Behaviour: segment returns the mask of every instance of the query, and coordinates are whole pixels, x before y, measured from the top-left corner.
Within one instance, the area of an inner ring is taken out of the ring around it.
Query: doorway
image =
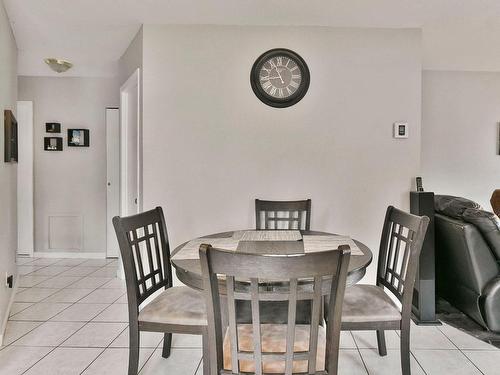
[[[142,170],[140,162],[140,71],[138,68],[123,85],[120,89],[120,168],[121,172],[120,197],[120,210],[121,216],[128,216],[142,211],[142,203],[141,180]]]

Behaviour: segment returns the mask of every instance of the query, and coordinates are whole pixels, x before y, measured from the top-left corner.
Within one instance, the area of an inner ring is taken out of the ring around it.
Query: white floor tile
[[[92,273],[99,269],[98,267],[87,267],[79,266],[70,269],[60,274],[60,276],[87,276]]]
[[[24,374],[29,375],[40,375],[44,374],[51,375],[78,375],[104,350],[99,348],[57,348],[32,367]]]
[[[377,340],[376,335],[376,331],[352,331],[354,338],[359,348],[378,348]],[[385,331],[386,345],[387,349],[400,349],[400,338],[396,332],[391,330],[392,331]]]
[[[161,355],[162,349],[157,349],[146,363],[140,372],[140,375],[146,375],[169,374],[169,373],[183,375],[194,374],[201,360],[202,352],[200,349],[172,349],[170,357],[168,359],[164,359]]]
[[[68,288],[75,289],[83,289],[90,288],[95,289],[110,281],[112,279],[108,278],[84,277],[84,278],[80,280],[69,286],[68,287]]]
[[[20,346],[57,346],[81,328],[85,324],[80,322],[49,322],[44,323],[27,334],[15,342],[13,345]]]
[[[37,303],[21,312],[14,315],[9,319],[13,320],[17,320],[40,321],[44,321],[48,320],[70,306],[70,304],[64,303]]]
[[[10,310],[9,316],[11,316],[19,312],[24,310],[29,307],[33,305],[33,303],[29,302],[13,302]]]
[[[18,283],[18,287],[27,288],[28,288],[32,287],[50,278],[49,276],[38,276],[29,275],[25,276],[21,276]]]
[[[117,268],[115,267],[105,267],[98,269],[98,270],[88,276],[95,277],[109,277],[113,278],[116,277],[117,273]]]
[[[64,259],[60,260],[53,265],[62,266],[76,266],[81,264],[85,262],[88,259],[80,258],[67,258],[69,259]]]
[[[444,333],[459,349],[487,350],[493,351],[494,350],[499,350],[499,349],[487,343],[482,341],[467,333],[444,323],[442,326],[437,328]]]
[[[82,375],[126,375],[128,368],[128,349],[120,348],[108,348],[84,371]],[[144,364],[150,357],[154,349],[150,348],[145,349],[141,349],[139,353],[139,369],[141,369]]]
[[[156,332],[150,332],[140,331],[140,348],[155,348],[159,345],[163,338],[164,334]],[[112,343],[109,347],[114,347],[127,348],[129,345],[129,341],[128,328],[122,332]],[[183,334],[178,336],[184,336]],[[173,340],[176,336],[175,334]]]
[[[458,375],[479,375],[480,373],[474,365],[458,350],[414,350],[413,353],[420,365],[424,368],[427,375],[445,375],[449,374]]]
[[[82,266],[85,266],[102,267],[113,261],[113,259],[89,259],[82,263]]]
[[[123,289],[125,292],[126,288],[125,281],[120,279],[115,278],[110,281],[102,286],[100,287],[103,288],[114,288]]]
[[[78,302],[83,303],[113,303],[125,293],[120,289],[103,289],[101,288],[94,291]]]
[[[352,334],[350,331],[341,331],[340,336],[340,348],[343,349],[356,349],[357,347]]]
[[[23,265],[28,263],[32,263],[34,260],[34,258],[30,257],[19,257],[17,258],[16,259],[16,265]]]
[[[202,336],[200,335],[177,334],[173,334],[172,339],[172,347],[175,348],[202,348]]]
[[[93,319],[94,321],[115,322],[128,322],[129,318],[128,313],[128,305],[122,304],[112,304],[98,315],[98,316]]]
[[[492,351],[482,351],[464,351],[464,353],[479,369],[485,375],[498,375],[500,372],[500,350]]]
[[[70,269],[72,267],[51,265],[46,267],[45,267],[31,273],[30,275],[43,276],[54,276],[59,274]]]
[[[410,344],[411,350],[418,349],[456,349],[452,342],[435,326],[420,326],[412,325],[410,332]]]
[[[127,327],[127,323],[88,323],[81,329],[66,340],[61,346],[68,347],[106,347]]]
[[[32,260],[29,264],[33,265],[37,265],[48,266],[56,263],[60,261],[62,259],[54,258],[31,258]]]
[[[401,365],[400,350],[388,350],[386,356],[382,357],[379,354],[377,349],[360,349],[361,355],[368,370],[370,375],[384,375],[389,374],[393,375],[402,374]],[[425,375],[425,373],[414,358],[410,354],[411,368],[411,375]]]
[[[17,267],[18,275],[27,275],[39,269],[44,267],[45,266],[29,265],[23,265]]]
[[[81,279],[81,277],[77,276],[61,276],[59,275],[42,282],[36,286],[38,287],[36,288],[64,288],[72,284]]]
[[[24,290],[20,293],[16,293],[14,300],[16,302],[39,302],[60,290],[56,288],[41,288],[35,287]]]
[[[87,295],[91,293],[94,289],[71,289],[65,288],[45,299],[44,302],[60,302],[73,303],[78,301]]]
[[[114,302],[114,303],[118,303],[127,304],[128,302],[128,298],[126,292],[122,290],[124,293],[119,299]]]
[[[7,321],[6,329],[4,334],[3,345],[8,345],[23,336],[37,327],[41,324],[41,322],[21,321]]]
[[[366,375],[367,373],[360,356],[358,351],[353,349],[340,349],[339,356],[338,373],[344,375]]]
[[[77,303],[72,305],[68,308],[52,318],[51,320],[56,321],[80,321],[87,322],[91,320],[95,317],[109,305],[107,304],[81,304]]]
[[[0,351],[0,375],[19,375],[21,374],[42,358],[54,348],[46,347],[23,347],[9,346]]]

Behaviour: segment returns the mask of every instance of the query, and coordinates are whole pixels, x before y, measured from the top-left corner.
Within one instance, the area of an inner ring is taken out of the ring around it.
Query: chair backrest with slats
[[[207,306],[209,337],[211,344],[215,349],[210,360],[217,365],[217,374],[239,374],[241,361],[253,363],[254,374],[262,375],[264,361],[280,362],[286,375],[292,374],[294,361],[307,361],[307,374],[336,374],[337,369],[341,315],[350,251],[348,246],[342,246],[336,250],[305,254],[276,256],[249,254],[215,249],[208,245],[201,245],[200,256]],[[287,324],[282,326],[286,331],[285,352],[263,352],[262,343],[259,305],[261,301],[288,301],[288,313]],[[309,350],[294,353],[294,341],[296,330],[296,321],[297,301],[311,300],[311,323],[309,327]],[[239,300],[250,301],[252,314],[252,328],[253,351],[242,350],[238,342],[238,332],[240,325],[237,321],[235,303]],[[325,371],[316,371],[318,332],[320,323],[322,296],[330,294],[330,309],[333,318],[329,320],[326,334]],[[224,370],[223,357],[223,345],[224,335],[222,331],[220,298],[221,276],[225,276],[225,288],[227,295],[228,334],[230,339],[231,363],[231,370]],[[276,288],[269,288],[269,281],[279,281]]]
[[[172,286],[172,273],[170,263],[170,251],[164,216],[160,206],[152,210],[128,217],[114,217],[113,222],[119,245],[125,274],[129,307],[137,307],[146,299],[161,288],[167,288]]]
[[[412,298],[419,258],[426,232],[429,222],[429,218],[425,216],[421,217],[410,214],[390,206],[389,206],[386,213],[380,245],[377,275],[377,285],[384,287],[397,297],[402,304],[403,317],[409,318],[411,311]]]
[[[301,230],[310,230],[311,210],[311,199],[296,201],[270,201],[255,199],[256,223],[256,230],[290,230],[294,229]]]

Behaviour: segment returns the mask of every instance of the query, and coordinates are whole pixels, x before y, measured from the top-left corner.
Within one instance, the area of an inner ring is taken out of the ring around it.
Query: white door
[[[17,192],[18,230],[18,254],[32,256],[34,251],[34,210],[33,167],[34,161],[33,157],[34,153],[33,144],[33,101],[17,101],[18,141]]]
[[[141,206],[141,201],[140,180],[141,172],[139,158],[139,107],[140,99],[139,70],[138,68],[120,89],[121,138],[121,216],[128,216],[140,212]]]
[[[106,108],[106,140],[107,162],[107,218],[106,222],[107,228],[107,246],[106,257],[118,257],[119,253],[119,248],[112,222],[112,218],[120,214],[120,114],[118,108]]]

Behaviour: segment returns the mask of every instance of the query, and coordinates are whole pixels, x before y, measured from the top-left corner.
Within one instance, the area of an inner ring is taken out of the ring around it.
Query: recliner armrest
[[[497,276],[488,282],[484,289],[482,294],[479,300],[480,308],[484,319],[487,325],[490,330],[496,332],[500,332],[500,276]]]

